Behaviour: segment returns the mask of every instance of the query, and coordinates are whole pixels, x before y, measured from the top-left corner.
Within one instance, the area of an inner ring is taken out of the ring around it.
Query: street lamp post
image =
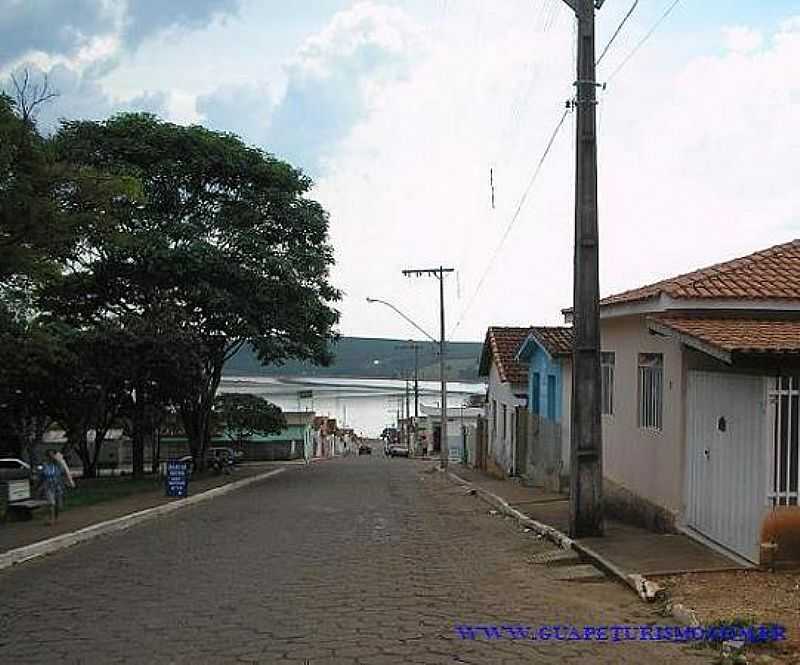
[[[406,269],[401,272],[406,276],[434,275],[439,281],[440,319],[440,360],[441,410],[440,447],[441,470],[447,470],[449,455],[447,437],[447,394],[446,361],[445,316],[444,287],[444,278],[446,273],[451,273],[455,269],[440,267],[436,268],[420,269]]]

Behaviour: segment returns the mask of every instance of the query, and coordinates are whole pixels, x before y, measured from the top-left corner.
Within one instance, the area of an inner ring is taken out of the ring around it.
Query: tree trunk
[[[82,424],[77,424],[66,428],[67,444],[67,449],[76,451],[81,461],[83,470],[82,475],[83,478],[95,478],[95,467],[92,463],[92,456],[87,439],[87,428]]]
[[[146,425],[144,417],[144,409],[142,403],[143,393],[137,390],[137,398],[133,408],[132,429],[132,473],[133,477],[137,478],[144,475],[144,461],[145,429]]]
[[[95,477],[97,474],[98,461],[101,449],[104,442],[107,431],[106,429],[95,429],[94,446],[90,460],[90,464],[89,468],[92,475],[91,477]]]
[[[160,432],[158,426],[155,426],[152,431],[151,452],[151,470],[154,475],[158,474],[160,461]]]
[[[199,386],[194,400],[184,403],[181,408],[181,415],[189,442],[191,453],[197,469],[204,470],[206,466],[206,454],[211,440],[210,423],[211,411],[219,384],[221,380],[222,369],[225,361],[225,354],[221,353],[210,362],[208,377],[204,385]]]

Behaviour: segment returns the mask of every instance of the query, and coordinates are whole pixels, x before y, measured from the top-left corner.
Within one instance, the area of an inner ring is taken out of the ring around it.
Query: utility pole
[[[409,380],[406,374],[405,383],[405,393],[406,433],[406,444],[410,449],[410,405]]]
[[[440,441],[440,464],[442,470],[447,470],[449,455],[447,447],[447,383],[445,369],[446,354],[444,288],[444,274],[453,272],[454,268],[445,268],[440,266],[439,268],[425,269],[410,269],[401,271],[406,276],[434,275],[439,279],[440,303],[440,370],[441,392],[441,418]]]
[[[414,351],[414,417],[418,418],[419,414],[418,410],[419,404],[419,386],[418,382],[419,366],[419,353],[420,345],[416,342],[412,340],[409,340],[408,344],[396,346],[395,349],[410,349]]]
[[[570,483],[570,534],[573,538],[603,535],[602,451],[599,305],[596,103],[595,38],[595,9],[601,7],[605,0],[564,0],[575,12],[577,20],[577,61],[576,98],[573,103],[577,111],[576,134],[576,161],[573,323],[574,339],[572,373]]]

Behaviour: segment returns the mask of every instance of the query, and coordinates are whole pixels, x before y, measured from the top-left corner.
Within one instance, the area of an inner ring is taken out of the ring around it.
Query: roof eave
[[[689,347],[693,348],[719,360],[729,365],[733,365],[733,360],[731,352],[720,348],[709,343],[694,336],[683,333],[663,323],[649,319],[647,323],[649,331],[672,338]]]

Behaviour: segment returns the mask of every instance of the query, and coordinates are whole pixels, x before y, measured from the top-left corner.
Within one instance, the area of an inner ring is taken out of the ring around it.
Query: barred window
[[[657,353],[639,353],[638,358],[638,427],[658,430],[662,430],[663,396],[663,354]]]
[[[601,406],[603,415],[613,415],[614,411],[614,376],[615,356],[615,352],[603,352],[601,355]]]

